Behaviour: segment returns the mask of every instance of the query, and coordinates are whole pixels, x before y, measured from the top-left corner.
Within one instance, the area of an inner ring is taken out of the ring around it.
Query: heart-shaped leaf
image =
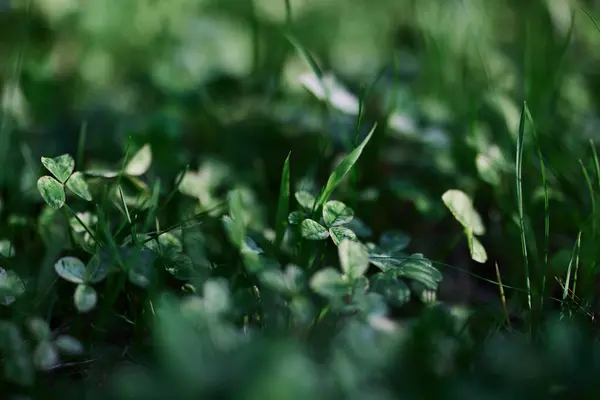
[[[67,355],[78,355],[82,354],[84,350],[83,346],[80,341],[73,337],[68,335],[60,335],[55,339],[54,343],[60,352]]]
[[[476,235],[483,235],[486,231],[480,216],[474,207],[472,201],[468,195],[461,191],[456,189],[452,189],[445,192],[442,196],[443,201],[455,218],[465,229],[470,230]]]
[[[125,168],[125,174],[133,176],[138,176],[142,175],[147,172],[152,162],[152,153],[150,145],[146,144],[132,157]]]
[[[67,281],[77,284],[82,284],[86,282],[87,277],[87,273],[85,264],[77,258],[68,256],[60,259],[56,262],[54,266],[56,271],[59,276]]]
[[[295,212],[291,212],[288,216],[288,222],[292,225],[296,225],[302,223],[302,221],[306,219],[308,216],[307,214],[301,211],[293,211]]]
[[[65,204],[66,198],[63,185],[53,178],[49,176],[43,176],[38,179],[37,184],[37,188],[45,202],[51,207],[55,209],[59,209]]]
[[[57,349],[51,341],[45,340],[38,343],[34,351],[33,358],[34,363],[38,369],[43,371],[47,371],[51,369],[56,366],[59,362],[59,354]]]
[[[301,233],[303,238],[310,240],[322,240],[326,239],[329,235],[329,231],[319,223],[311,219],[304,219],[301,224]]]
[[[357,241],[358,239],[355,233],[350,229],[346,227],[342,226],[336,226],[329,229],[330,234],[333,241],[338,247],[344,239],[348,239],[353,241]]]
[[[353,210],[342,202],[335,200],[333,200],[326,203],[323,208],[323,219],[326,225],[329,227],[337,226],[345,224],[349,222],[353,219],[354,215]]]
[[[297,201],[303,208],[308,210],[312,210],[314,206],[316,200],[314,196],[310,193],[306,191],[297,191],[294,195]]]
[[[65,154],[55,158],[51,158],[41,157],[41,161],[44,166],[56,179],[64,184],[74,171],[75,163],[73,157],[68,154]]]
[[[338,298],[348,294],[348,285],[344,280],[338,271],[332,268],[326,268],[319,271],[313,275],[310,281],[310,288],[317,293],[325,297],[332,298]]]
[[[338,253],[342,270],[351,280],[355,280],[357,278],[362,276],[367,271],[369,264],[369,258],[367,249],[362,243],[348,239],[344,239],[340,244],[338,248]]]
[[[92,197],[87,184],[82,173],[80,172],[74,172],[66,182],[66,187],[75,194],[79,197],[87,201],[91,201]]]
[[[74,302],[75,306],[79,312],[84,313],[88,312],[95,308],[97,301],[97,292],[93,287],[82,284],[78,284],[76,288],[74,295]]]

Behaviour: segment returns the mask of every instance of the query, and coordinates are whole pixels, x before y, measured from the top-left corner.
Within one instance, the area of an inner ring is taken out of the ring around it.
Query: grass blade
[[[527,243],[525,231],[525,222],[523,200],[522,175],[523,149],[523,142],[525,127],[526,102],[523,102],[520,119],[517,139],[516,160],[516,187],[517,193],[518,213],[521,237],[521,244],[524,263],[528,306],[530,313],[532,310],[531,279],[530,275],[529,260],[527,248]]]
[[[316,203],[315,208],[318,209],[323,206],[337,186],[338,186],[360,157],[367,143],[368,143],[376,129],[377,124],[375,124],[363,142],[350,153],[346,157],[335,169],[330,176],[322,192],[320,193]]]
[[[289,164],[291,153],[290,152],[285,160],[282,173],[279,198],[276,219],[276,231],[275,246],[279,248],[283,239],[287,222],[287,216],[289,212],[290,194],[290,168]]]

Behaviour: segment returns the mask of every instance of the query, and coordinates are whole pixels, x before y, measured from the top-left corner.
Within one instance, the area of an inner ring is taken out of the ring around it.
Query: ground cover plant
[[[433,0],[429,1],[173,0],[168,2],[99,0],[14,0],[0,4],[0,84],[2,88],[0,134],[0,386],[3,398],[234,398],[263,399],[353,398],[362,399],[425,398],[597,398],[600,352],[597,320],[600,163],[597,153],[598,119],[599,5],[594,1]]]

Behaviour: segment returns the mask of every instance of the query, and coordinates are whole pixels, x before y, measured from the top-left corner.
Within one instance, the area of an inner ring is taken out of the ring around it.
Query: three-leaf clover
[[[92,197],[87,184],[81,172],[74,172],[75,161],[68,153],[55,158],[42,157],[41,161],[45,168],[50,172],[52,176],[45,175],[39,178],[37,182],[37,186],[40,193],[45,202],[51,207],[55,209],[59,209],[64,205],[66,198],[65,187],[79,197],[87,201],[91,201]]]
[[[341,201],[333,200],[326,202],[322,209],[322,224],[310,218],[308,211],[314,203],[315,199],[307,192],[300,191],[295,194],[296,200],[305,210],[292,212],[287,220],[292,224],[299,224],[302,236],[306,239],[311,240],[326,240],[329,236],[338,247],[344,239],[356,241],[358,236],[349,228],[344,225],[352,221],[354,217],[354,211]]]
[[[106,278],[109,272],[108,264],[103,259],[103,253],[97,253],[90,261],[87,265],[77,258],[68,256],[60,259],[55,263],[55,270],[59,276],[65,280],[77,285],[74,294],[74,303],[78,311],[82,313],[89,312],[96,306],[97,300],[97,292],[91,285],[99,282]]]

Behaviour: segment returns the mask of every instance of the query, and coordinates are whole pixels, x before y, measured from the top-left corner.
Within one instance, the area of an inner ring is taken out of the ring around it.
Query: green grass
[[[70,9],[25,2],[0,12],[0,63],[0,86],[3,91],[0,127],[0,391],[8,398],[202,398],[287,399],[328,398],[597,398],[598,355],[597,302],[600,169],[596,147],[600,81],[594,73],[600,41],[595,8],[588,2],[504,1],[329,1],[327,6],[300,1],[264,2],[176,0],[149,8],[144,0],[130,1],[126,7],[107,7],[107,1],[94,0]]]

